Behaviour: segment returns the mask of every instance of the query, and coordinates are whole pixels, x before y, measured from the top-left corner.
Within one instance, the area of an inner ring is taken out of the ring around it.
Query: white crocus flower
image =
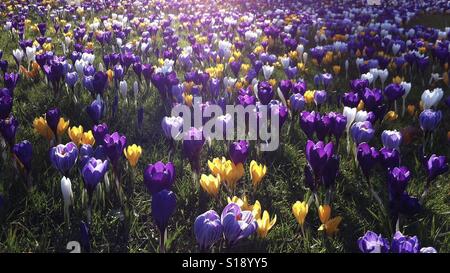
[[[68,225],[69,223],[70,216],[69,211],[69,207],[74,203],[73,200],[73,195],[71,182],[69,178],[63,177],[61,180],[61,190],[63,198],[64,206],[64,217],[67,223]]]
[[[382,88],[384,88],[384,84],[389,74],[388,70],[386,69],[382,70],[379,70],[379,76],[382,84]]]
[[[19,63],[21,62],[24,56],[24,53],[22,49],[18,48],[18,49],[13,50],[13,55],[14,57],[17,61]]]
[[[274,67],[269,65],[265,65],[261,68],[263,69],[263,73],[265,80],[269,80],[274,70]]]
[[[343,115],[346,117],[347,121],[346,127],[347,143],[347,153],[350,153],[350,136],[349,132],[350,128],[356,117],[357,108],[352,108],[345,106],[343,111]]]
[[[443,90],[440,88],[436,88],[431,91],[429,90],[428,89],[424,91],[421,97],[421,101],[422,99],[424,109],[429,109],[436,106],[439,103],[443,96]]]
[[[357,111],[354,122],[363,122],[367,120],[368,116],[368,112],[363,110],[359,110],[361,111]]]
[[[365,73],[367,74],[362,74],[361,77],[361,79],[366,80],[370,83],[368,84],[372,84],[373,80],[374,82],[374,77],[372,73],[370,72]]]
[[[119,90],[122,95],[122,96],[126,98],[127,94],[128,88],[127,82],[125,80],[121,80],[123,81],[120,81],[119,86]]]
[[[405,91],[405,93],[402,97],[402,117],[404,116],[406,109],[406,98],[408,95],[411,89],[411,83],[403,82],[401,82],[401,85]]]

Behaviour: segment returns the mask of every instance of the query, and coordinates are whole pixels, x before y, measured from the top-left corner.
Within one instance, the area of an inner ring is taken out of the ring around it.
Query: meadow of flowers
[[[81,252],[350,252],[430,253],[450,251],[450,186],[449,182],[450,106],[449,76],[450,48],[450,8],[447,0],[402,1],[380,1],[382,5],[370,5],[365,1],[270,0],[4,0],[0,7],[0,252],[68,252],[67,245],[79,244]],[[177,106],[187,107],[188,111],[205,113],[215,107],[224,110],[229,106],[251,107],[246,116],[238,120],[228,113],[203,117],[198,124],[185,127],[192,119],[187,115],[173,115],[172,109]],[[263,126],[265,106],[269,109],[268,120],[272,139],[280,142],[275,150],[267,150],[260,130],[254,135],[245,127],[256,120],[258,130]],[[206,128],[211,120],[216,128],[243,130],[243,136],[216,140]]]

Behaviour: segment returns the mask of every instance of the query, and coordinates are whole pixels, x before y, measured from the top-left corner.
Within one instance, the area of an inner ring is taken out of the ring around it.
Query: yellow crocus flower
[[[236,165],[230,160],[228,160],[225,165],[225,181],[228,187],[232,190],[234,190],[236,185],[237,181],[243,177],[244,173],[244,168],[242,163],[240,163]]]
[[[42,117],[37,117],[39,118],[35,118],[33,122],[33,126],[36,132],[40,135],[44,137],[49,141],[54,138],[54,135],[52,131],[48,125],[46,119]]]
[[[66,131],[68,128],[70,123],[69,120],[65,121],[65,119],[61,117],[58,123],[57,130],[57,134],[58,136],[62,136]]]
[[[200,184],[204,191],[205,191],[210,195],[214,197],[217,197],[220,185],[221,178],[220,175],[215,176],[210,174],[208,176],[204,174],[202,174],[200,180]]]
[[[331,207],[328,205],[321,206],[323,205],[319,206],[319,217],[322,224],[319,228],[318,230],[321,231],[325,231],[328,236],[330,236],[334,234],[339,230],[338,227],[342,219],[340,216],[330,219],[331,211]]]
[[[68,129],[68,133],[69,137],[72,141],[74,143],[78,146],[79,144],[80,146],[81,140],[82,140],[84,131],[82,126],[81,125],[77,127],[75,126],[74,126]]]
[[[129,164],[133,167],[135,167],[142,153],[142,149],[141,146],[134,144],[125,148],[124,151],[123,150],[125,156],[129,162]]]
[[[193,99],[193,95],[189,94],[187,94],[183,93],[184,100],[186,105],[190,107],[192,106]]]
[[[221,178],[225,178],[225,173],[227,161],[224,156],[221,158],[214,158],[212,161],[208,160],[208,166],[210,170],[213,175],[220,175]]]
[[[258,164],[256,161],[252,160],[250,164],[250,173],[253,185],[256,188],[260,183],[265,175],[267,170],[266,166],[262,164]]]
[[[271,228],[275,225],[277,218],[275,214],[272,220],[270,220],[270,216],[268,212],[266,211],[265,210],[261,219],[257,219],[257,233],[259,237],[264,238],[266,237]]]
[[[314,98],[315,90],[307,90],[304,94],[305,101],[307,104],[311,104],[314,103]]]
[[[390,110],[392,111],[390,111],[385,115],[384,120],[391,121],[393,121],[397,119],[398,118],[398,114],[394,111]]]
[[[91,130],[88,131],[83,133],[82,135],[81,144],[85,145],[89,145],[93,146],[95,142],[95,139]]]
[[[363,109],[364,109],[365,105],[363,101],[364,100],[360,100],[359,104],[358,102],[357,110],[359,111]]]
[[[298,223],[302,226],[304,225],[305,219],[308,213],[308,209],[309,207],[306,201],[301,202],[299,201],[295,202],[292,207],[292,212],[296,219]]]
[[[319,208],[319,217],[322,224],[324,224],[329,220],[331,213],[331,207],[328,205],[320,205]]]

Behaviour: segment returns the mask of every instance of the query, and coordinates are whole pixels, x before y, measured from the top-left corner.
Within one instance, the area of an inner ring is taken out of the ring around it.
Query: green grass
[[[341,172],[337,180],[332,206],[332,216],[343,216],[339,234],[330,239],[316,231],[320,224],[316,209],[312,206],[306,220],[306,238],[302,237],[298,226],[291,212],[292,203],[304,199],[307,194],[303,181],[304,149],[306,139],[299,127],[298,120],[293,125],[291,136],[286,135],[287,123],[284,129],[281,146],[278,150],[258,155],[253,145],[248,162],[254,159],[267,165],[268,173],[257,192],[252,194],[250,177],[247,163],[245,176],[238,184],[237,197],[247,191],[251,202],[259,200],[264,210],[277,215],[278,220],[266,239],[249,238],[231,249],[219,249],[215,246],[214,251],[233,252],[357,252],[357,239],[369,229],[391,238],[389,223],[382,219],[380,209],[371,197],[359,171],[355,167],[351,157],[345,156],[345,139],[341,139]],[[75,204],[71,214],[70,230],[66,229],[63,216],[63,204],[60,189],[61,175],[49,164],[48,145],[44,139],[33,132],[32,121],[36,117],[44,114],[49,107],[58,106],[71,126],[80,124],[89,129],[92,124],[84,109],[91,99],[87,91],[82,90],[83,96],[79,103],[75,103],[61,90],[57,99],[44,83],[42,73],[37,83],[23,78],[16,88],[13,112],[20,123],[16,141],[27,139],[33,143],[33,181],[35,186],[30,193],[25,190],[22,179],[13,168],[9,156],[0,160],[0,191],[5,197],[5,207],[0,212],[0,252],[64,252],[67,242],[80,239],[79,222],[86,217],[82,203],[82,182],[78,169],[74,168],[70,176],[74,190]],[[91,230],[93,252],[157,252],[159,233],[151,219],[151,197],[144,187],[142,174],[147,164],[169,160],[169,147],[160,127],[160,120],[167,114],[155,89],[150,88],[148,99],[142,101],[145,111],[142,131],[137,131],[137,119],[134,107],[128,107],[122,99],[116,118],[108,114],[105,120],[112,131],[116,130],[126,135],[129,144],[135,143],[143,147],[143,154],[136,168],[133,194],[127,194],[126,210],[120,205],[114,192],[105,193],[105,200],[96,197]],[[193,231],[193,224],[196,216],[209,209],[214,209],[220,214],[229,195],[223,188],[217,201],[205,196],[206,202],[199,202],[199,187],[192,181],[189,163],[181,157],[181,145],[177,145],[176,152],[171,159],[176,167],[176,181],[173,190],[177,196],[177,208],[169,223],[167,247],[168,252],[198,252]],[[420,213],[410,218],[402,218],[401,230],[406,234],[419,236],[422,246],[434,246],[440,252],[450,252],[449,214],[450,210],[450,187],[448,174],[440,177],[435,183]],[[415,155],[419,144],[418,140],[410,145],[402,147],[402,164],[410,168],[413,174],[408,190],[413,195],[418,196],[422,192],[425,179],[424,170],[417,166]],[[450,155],[445,133],[450,129],[448,108],[444,120],[435,135],[434,153]],[[221,143],[214,143],[210,149],[206,144],[203,150],[201,164],[203,173],[208,173],[207,160],[219,156],[228,156]],[[419,126],[417,120],[406,117],[395,122],[377,126],[377,136],[372,144],[381,147],[379,135],[384,129],[402,128],[407,125]],[[8,33],[0,31],[0,47],[13,67],[12,50],[18,47],[16,41],[11,42]],[[383,200],[388,200],[382,169],[376,169],[373,182]],[[407,101],[417,105],[421,92],[429,86],[422,86],[421,78],[414,78],[412,90]],[[123,187],[127,187],[132,175],[122,158],[123,173]],[[338,91],[346,91],[348,86],[345,79],[339,79]],[[305,77],[311,87],[314,72]],[[329,108],[325,111],[342,111],[342,109]],[[62,142],[66,143],[70,139],[65,135]],[[129,80],[129,87],[134,80],[133,75]],[[350,78],[358,77],[354,71]],[[109,102],[113,99],[108,95]]]

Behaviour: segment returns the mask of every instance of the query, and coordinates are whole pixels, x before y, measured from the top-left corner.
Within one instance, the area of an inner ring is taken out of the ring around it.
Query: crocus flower
[[[104,111],[104,103],[100,97],[99,95],[96,100],[92,101],[92,103],[86,108],[86,112],[87,112],[89,116],[95,124],[98,124],[99,123]]]
[[[319,118],[316,119],[315,123],[315,127],[316,135],[318,139],[324,141],[326,136],[328,136],[331,128],[331,120],[328,115],[324,115]]]
[[[204,144],[205,140],[203,135],[203,131],[192,126],[189,131],[185,133],[183,140],[183,152],[190,162],[192,170],[198,174],[200,170],[199,159],[200,161],[200,154]]]
[[[253,185],[255,188],[258,187],[261,182],[267,171],[267,170],[266,166],[262,164],[258,164],[256,161],[252,160],[250,164],[250,174],[252,181]]]
[[[197,217],[194,223],[194,232],[197,242],[202,250],[207,250],[218,241],[222,238],[223,229],[219,215],[214,210],[210,210],[202,214]]]
[[[322,181],[325,187],[329,188],[334,186],[336,178],[339,172],[339,163],[340,159],[338,155],[332,155],[327,161],[324,167],[324,171],[322,175]]]
[[[163,234],[168,224],[169,219],[175,211],[176,205],[176,198],[175,194],[171,191],[166,189],[160,191],[152,194],[152,217],[160,232]]]
[[[217,157],[212,160],[213,161],[208,160],[208,166],[212,174],[216,176],[220,176],[221,179],[224,180],[226,175],[227,161],[225,158],[226,157],[219,158]]]
[[[338,227],[341,221],[342,221],[342,217],[338,216],[331,219],[330,220],[331,212],[331,207],[328,205],[323,205],[325,206],[320,205],[319,208],[319,217],[322,223],[318,230],[320,231],[324,230],[329,237],[339,231]]]
[[[320,177],[323,169],[328,160],[333,154],[333,143],[331,142],[325,145],[324,141],[319,141],[316,143],[308,139],[305,150],[306,158],[314,173],[316,177]]]
[[[305,221],[305,219],[308,213],[308,207],[309,207],[306,201],[301,201],[303,202],[297,201],[293,204],[292,208],[292,212],[300,226],[303,226]]]
[[[330,120],[330,133],[334,136],[336,140],[336,144],[338,145],[340,137],[341,137],[344,132],[347,122],[347,118],[342,114],[333,112],[329,112],[328,116]]]
[[[57,128],[57,136],[60,137],[65,134],[66,131],[69,126],[69,124],[70,122],[65,120],[65,119],[61,117],[59,120]]]
[[[65,176],[61,179],[61,190],[63,198],[64,203],[64,207],[67,208],[72,204],[73,204],[73,194],[71,181],[68,177],[67,179]]]
[[[101,124],[95,125],[93,127],[93,133],[95,140],[95,141],[97,144],[98,145],[103,145],[104,143],[104,139],[106,135],[109,132],[108,127],[105,122]]]
[[[76,144],[78,146],[80,145],[82,137],[83,137],[83,128],[81,125],[77,127],[75,126],[74,126],[68,129],[68,134],[72,142]]]
[[[142,149],[141,146],[134,144],[129,146],[123,150],[124,154],[128,161],[131,167],[135,167],[142,153]]]
[[[366,121],[362,122],[357,122],[351,127],[351,131],[352,137],[355,143],[359,144],[363,142],[368,142],[373,138],[375,131],[372,126],[372,125],[369,121]]]
[[[175,138],[180,134],[183,124],[183,118],[179,116],[175,117],[164,117],[161,123],[162,128],[165,136],[170,139]]]
[[[89,196],[91,197],[98,184],[102,179],[107,171],[109,166],[109,161],[107,160],[103,161],[99,159],[92,157],[86,163],[83,168],[81,172],[84,182],[84,186],[87,191]]]
[[[400,163],[400,155],[397,149],[391,149],[384,147],[381,149],[380,150],[380,160],[382,164],[385,169],[391,168],[398,167]]]
[[[433,181],[438,176],[447,172],[449,169],[446,156],[437,156],[435,154],[431,155],[427,162],[426,168],[427,166],[428,179],[429,181]]]
[[[370,147],[367,143],[363,142],[358,145],[357,150],[357,159],[363,173],[367,180],[368,179],[370,178],[370,172],[374,166],[377,161],[378,161],[379,155],[378,151],[374,147]]]
[[[241,209],[238,205],[234,203],[229,203],[224,209],[221,215],[221,223],[223,227],[223,231],[225,238],[230,245],[235,245],[239,240],[244,239],[250,236],[255,232],[257,228],[257,224],[251,211],[241,211]]]
[[[418,253],[419,251],[419,241],[417,237],[418,236],[409,237],[411,236],[405,236],[399,231],[397,231],[394,236],[391,245],[391,251],[395,253]]]
[[[13,100],[9,93],[6,91],[0,90],[0,119],[4,119],[6,118],[10,115],[12,108],[13,104]]]
[[[42,117],[38,117],[40,118],[35,118],[33,122],[33,126],[35,131],[36,132],[40,135],[44,137],[49,141],[54,138],[54,135],[52,131],[48,125],[47,126],[47,121]]]
[[[95,139],[91,130],[90,130],[86,132],[83,132],[81,140],[80,144],[81,143],[83,145],[94,145],[95,141]]]
[[[61,115],[60,110],[57,108],[50,108],[46,113],[46,118],[47,124],[53,132],[56,137],[57,134],[57,129],[58,125]]]
[[[244,175],[245,171],[242,163],[234,164],[231,160],[227,160],[225,164],[225,170],[224,168],[225,176],[225,181],[229,189],[234,190],[236,186],[237,181],[239,181]]]
[[[364,235],[358,239],[358,245],[361,252],[366,253],[385,253],[389,252],[390,247],[389,242],[387,239],[382,237],[381,234],[379,235],[371,231],[367,231]]]
[[[400,145],[402,140],[402,136],[401,133],[395,130],[391,131],[392,130],[384,130],[381,135],[383,146],[390,149],[398,149]]]
[[[402,166],[400,167],[395,167],[391,169],[388,170],[388,179],[387,177],[389,191],[391,196],[391,198],[396,198],[395,197],[400,195],[405,191],[411,176],[410,177],[410,172],[406,167]]]
[[[60,144],[55,147],[51,148],[50,153],[50,159],[54,167],[60,171],[63,175],[69,171],[75,164],[77,160],[78,154],[78,150],[77,145],[72,142],[65,144]]]
[[[247,158],[249,151],[249,144],[246,140],[242,140],[240,141],[231,143],[229,150],[230,159],[232,160],[234,164],[238,164],[240,163],[244,164]]]
[[[436,88],[430,91],[429,89],[428,89],[424,91],[421,97],[421,100],[423,104],[423,108],[425,109],[429,109],[433,107],[437,106],[437,105],[443,97],[444,93],[442,89],[443,88]]]
[[[124,135],[120,135],[117,131],[112,134],[106,134],[104,138],[104,144],[106,153],[111,162],[113,166],[116,166],[119,159],[122,154],[127,142],[126,138]]]
[[[31,169],[31,165],[33,150],[32,144],[27,140],[18,143],[13,146],[12,150],[14,155],[18,160],[22,167],[24,167],[28,173]]]
[[[160,161],[159,161],[154,164],[149,164],[145,170],[143,175],[144,179],[144,183],[148,190],[153,194],[166,189],[170,190],[175,180],[175,169],[174,165],[170,162],[166,164]]]
[[[200,180],[200,185],[205,192],[214,197],[217,197],[220,185],[221,180],[220,173],[216,176],[212,175],[208,175],[202,174]]]
[[[401,85],[400,84],[392,83],[385,87],[384,94],[388,99],[388,100],[392,101],[396,100],[400,98],[404,95],[405,91]]]
[[[316,120],[320,118],[320,114],[317,113],[313,111],[312,112],[304,111],[300,113],[300,117],[299,121],[300,123],[300,127],[306,135],[309,140],[313,139],[313,136],[315,131],[316,125]]]
[[[298,93],[291,95],[290,99],[289,100],[291,109],[296,112],[303,111],[305,107],[305,100],[302,94]]]
[[[327,95],[326,91],[322,90],[318,90],[314,92],[314,103],[315,101],[316,105],[320,105],[326,102],[327,96]]]
[[[268,82],[262,81],[264,82],[260,82],[257,84],[258,96],[258,97],[260,101],[263,105],[267,105],[273,98],[274,94],[272,86]]]
[[[422,130],[426,132],[433,131],[437,128],[442,118],[442,112],[440,111],[434,111],[430,109],[425,109],[419,116],[419,120]]]
[[[269,213],[266,211],[264,211],[261,218],[259,219],[257,219],[257,233],[260,238],[263,238],[267,237],[268,233],[273,226],[275,225],[277,218],[276,214],[271,220]]]
[[[101,71],[96,71],[93,77],[92,83],[93,91],[97,94],[101,96],[103,96],[103,94],[107,86],[108,77],[105,72]]]

